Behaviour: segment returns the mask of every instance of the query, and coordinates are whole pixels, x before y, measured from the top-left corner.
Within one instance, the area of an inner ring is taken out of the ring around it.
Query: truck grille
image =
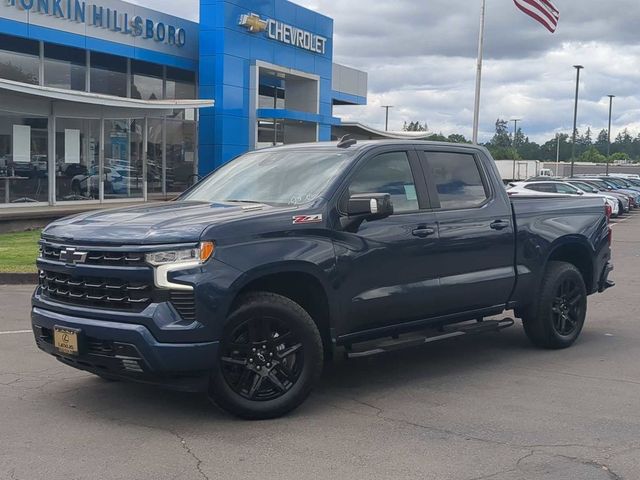
[[[132,283],[118,279],[91,277],[73,277],[69,275],[50,271],[42,271],[39,276],[39,284],[44,295],[54,300],[73,305],[98,307],[117,310],[140,311],[144,310],[152,301],[152,285],[141,283]]]
[[[88,250],[84,264],[94,265],[117,266],[146,266],[144,253],[119,252],[115,251],[94,251]],[[42,258],[46,260],[61,261],[61,252],[66,248],[62,246],[54,245],[43,242],[40,248]]]

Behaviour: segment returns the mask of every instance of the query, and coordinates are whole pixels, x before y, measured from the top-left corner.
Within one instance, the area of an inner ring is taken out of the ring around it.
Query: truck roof
[[[454,149],[463,149],[485,150],[482,146],[464,143],[456,143],[406,139],[402,139],[392,140],[387,139],[383,140],[359,140],[351,146],[342,148],[338,148],[338,141],[324,142],[318,142],[291,144],[264,148],[259,151],[278,150],[276,151],[289,150],[328,149],[336,149],[348,151],[356,150],[360,151],[380,146],[391,146],[395,145],[402,146],[408,145],[444,147]]]

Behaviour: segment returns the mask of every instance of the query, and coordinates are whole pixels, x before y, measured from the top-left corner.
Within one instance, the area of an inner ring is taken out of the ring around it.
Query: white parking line
[[[32,330],[20,330],[16,331],[8,331],[0,332],[0,335],[6,335],[21,334],[32,333]]]

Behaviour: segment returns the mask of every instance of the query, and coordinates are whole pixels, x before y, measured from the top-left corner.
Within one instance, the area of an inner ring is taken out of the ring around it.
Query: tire
[[[569,347],[577,340],[583,328],[586,316],[587,306],[587,296],[584,280],[579,270],[573,264],[551,261],[548,265],[540,289],[537,301],[525,313],[522,319],[525,332],[531,342],[537,347],[551,349],[561,349]]]
[[[219,406],[230,413],[245,419],[266,419],[279,417],[297,408],[308,396],[321,374],[323,365],[323,347],[320,333],[314,321],[300,305],[283,296],[266,292],[254,292],[241,297],[237,307],[229,317],[219,351],[219,355],[211,375],[208,397]]]

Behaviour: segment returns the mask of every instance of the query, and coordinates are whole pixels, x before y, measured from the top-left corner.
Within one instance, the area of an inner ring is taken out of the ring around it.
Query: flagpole
[[[483,54],[484,32],[486,1],[487,0],[482,0],[481,7],[480,24],[478,48],[477,65],[475,95],[474,115],[473,124],[473,143],[478,144],[479,116],[482,72]]]

